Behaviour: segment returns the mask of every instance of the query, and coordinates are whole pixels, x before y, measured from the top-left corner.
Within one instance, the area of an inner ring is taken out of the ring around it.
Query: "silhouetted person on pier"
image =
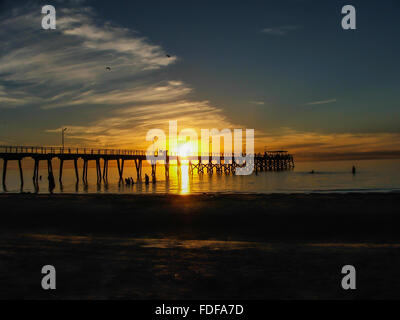
[[[145,175],[145,184],[148,185],[149,183],[149,177],[146,173]]]
[[[356,168],[354,165],[352,168],[352,174],[355,175],[356,173]]]
[[[315,173],[313,169],[310,173],[310,174],[314,174]]]
[[[40,174],[39,180],[41,181],[42,180],[42,176]]]
[[[134,181],[132,177],[131,176],[130,181],[131,185],[134,185]]]

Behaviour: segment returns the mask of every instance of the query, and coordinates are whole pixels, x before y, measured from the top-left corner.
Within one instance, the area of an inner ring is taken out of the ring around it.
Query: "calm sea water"
[[[181,174],[177,174],[177,168],[172,165],[170,169],[170,179],[166,180],[163,165],[158,165],[157,170],[157,183],[148,185],[137,183],[133,186],[119,186],[117,168],[110,166],[108,184],[97,185],[96,178],[96,169],[89,167],[88,180],[88,186],[84,186],[81,181],[77,186],[75,180],[75,173],[72,167],[64,167],[62,187],[58,182],[58,164],[54,162],[55,177],[57,185],[53,193],[122,193],[126,194],[145,193],[159,193],[182,194],[205,193],[215,192],[222,193],[302,193],[325,192],[381,192],[400,191],[400,160],[363,160],[361,161],[308,162],[297,162],[295,170],[280,172],[263,172],[249,176],[219,175],[215,174],[211,176],[207,174],[199,175],[197,173],[189,174],[187,166],[182,166]],[[35,190],[32,180],[33,173],[32,164],[29,160],[23,161],[25,182],[22,192],[31,192],[48,193],[47,167],[44,160],[39,172],[43,179],[39,182],[39,190]],[[7,192],[21,192],[20,185],[19,172],[15,165],[11,162],[7,171],[7,178],[6,182]],[[135,168],[125,164],[124,177],[133,177],[136,183],[136,173]],[[144,172],[150,175],[151,167],[143,167]],[[353,175],[351,171],[353,164],[357,169],[357,174]],[[82,163],[79,167],[79,174],[82,175]],[[5,191],[0,184],[0,193]],[[315,170],[315,174],[310,174],[311,170]]]

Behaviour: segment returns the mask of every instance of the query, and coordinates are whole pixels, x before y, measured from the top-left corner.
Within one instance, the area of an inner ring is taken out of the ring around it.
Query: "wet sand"
[[[397,212],[400,205],[400,193],[374,194],[218,195],[214,194],[182,196],[144,195],[65,195],[0,194],[1,219],[0,229],[0,298],[67,299],[335,299],[367,299],[400,298],[400,218]],[[57,272],[57,290],[50,292],[40,289],[41,267],[47,264],[55,265]],[[352,263],[357,269],[357,290],[349,292],[341,289],[341,267]]]

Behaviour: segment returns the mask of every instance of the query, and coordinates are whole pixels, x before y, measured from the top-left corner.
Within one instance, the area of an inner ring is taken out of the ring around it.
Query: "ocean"
[[[143,194],[147,193],[170,194],[228,193],[293,193],[360,192],[400,192],[400,160],[353,160],[351,161],[296,162],[295,170],[275,172],[259,172],[250,176],[220,175],[215,173],[211,175],[207,174],[189,173],[188,166],[184,164],[179,174],[176,166],[170,166],[170,178],[166,179],[163,165],[157,165],[157,182],[145,185],[144,180],[140,182],[136,181],[136,172],[133,163],[125,163],[124,177],[133,177],[135,181],[133,187],[118,183],[118,172],[115,164],[110,163],[108,183],[97,184],[96,171],[94,162],[89,165],[88,180],[88,185],[83,184],[80,176],[80,182],[76,185],[74,168],[65,162],[63,174],[63,184],[58,183],[58,163],[54,160],[53,165],[56,181],[56,186],[52,193],[86,193]],[[43,176],[39,184],[39,188],[35,189],[32,179],[33,173],[33,162],[27,159],[23,161],[24,185],[21,191],[19,171],[15,162],[9,162],[6,180],[6,191],[0,184],[0,192],[17,193],[21,192],[40,193],[49,193],[46,162],[42,161],[39,175]],[[151,166],[143,166],[143,177],[146,172],[150,176]],[[356,175],[351,174],[353,165],[357,168]],[[79,174],[82,175],[82,163],[79,163]],[[2,162],[0,167],[2,171]]]

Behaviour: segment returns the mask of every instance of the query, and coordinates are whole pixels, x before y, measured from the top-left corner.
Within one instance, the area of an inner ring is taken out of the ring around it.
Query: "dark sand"
[[[176,196],[150,195],[24,195],[0,194],[0,298],[119,299],[303,299],[400,299],[400,193],[383,194],[210,195]],[[352,263],[357,269],[357,290],[349,292],[341,289],[341,267]],[[57,290],[49,292],[41,289],[41,267],[48,264],[55,265],[57,272]]]

